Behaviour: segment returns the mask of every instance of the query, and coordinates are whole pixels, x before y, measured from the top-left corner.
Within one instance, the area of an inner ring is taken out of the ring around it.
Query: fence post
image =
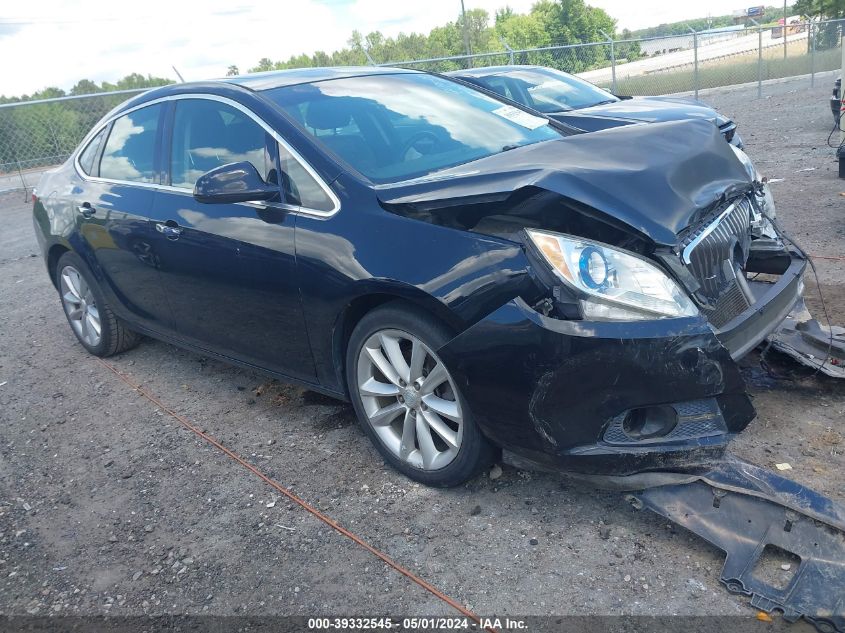
[[[500,43],[502,44],[508,54],[509,58],[509,65],[515,65],[514,51],[508,44],[506,40],[505,40],[503,36],[499,36]]]
[[[616,69],[615,50],[614,41],[612,37],[600,29],[599,31],[607,40],[609,44],[610,48],[611,63],[612,81],[612,87],[611,92],[616,95],[617,89]]]
[[[762,98],[762,26],[752,18],[748,18],[758,29],[758,59],[757,66],[758,84],[757,97],[758,99]]]
[[[695,99],[698,99],[699,87],[699,73],[698,50],[698,45],[697,32],[690,27],[688,27],[689,31],[693,34],[694,54],[694,93]]]
[[[18,173],[20,179],[24,190],[24,202],[27,202],[27,192],[28,188],[25,180],[19,160],[15,157],[15,163]]]
[[[758,99],[762,97],[762,27],[758,27]]]
[[[841,119],[844,113],[842,106],[845,105],[845,93],[840,88],[840,105],[839,144],[841,148],[845,143],[845,128],[842,123]],[[842,23],[840,23],[840,48],[842,55],[842,70],[845,71],[845,29],[842,29]]]
[[[808,36],[811,40],[810,61],[811,88],[814,87],[815,63],[816,39],[816,35],[814,32],[815,25],[811,20],[808,25]]]

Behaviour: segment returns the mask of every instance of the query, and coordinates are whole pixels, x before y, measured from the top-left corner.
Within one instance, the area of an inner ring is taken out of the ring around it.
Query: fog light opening
[[[666,436],[677,426],[678,418],[677,413],[673,407],[664,405],[638,408],[630,410],[626,415],[622,425],[623,432],[629,437],[636,440],[647,439]]]

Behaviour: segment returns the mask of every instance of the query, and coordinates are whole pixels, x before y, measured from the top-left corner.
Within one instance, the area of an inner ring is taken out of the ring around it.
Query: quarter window
[[[156,181],[155,164],[155,146],[161,105],[157,104],[131,112],[114,120],[100,163],[99,176],[103,178],[133,182],[150,183]]]
[[[230,163],[246,161],[252,163],[263,177],[267,178],[266,133],[258,123],[238,109],[216,101],[200,99],[186,99],[177,101],[172,140],[171,165],[171,184],[176,187],[192,189],[200,176],[211,169]]]
[[[105,135],[106,129],[104,128],[90,141],[80,154],[79,159],[79,163],[83,171],[87,175],[97,175],[93,173],[95,159],[100,146]]]

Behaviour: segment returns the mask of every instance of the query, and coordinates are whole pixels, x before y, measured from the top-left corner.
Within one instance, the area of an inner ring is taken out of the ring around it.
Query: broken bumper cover
[[[735,361],[776,328],[799,298],[805,261],[797,256],[776,283],[755,285],[756,303],[716,333],[703,317],[627,322],[561,320],[541,315],[517,297],[443,346],[439,351],[465,395],[477,423],[492,441],[510,452],[511,461],[526,461],[535,467],[594,474],[626,474],[654,470],[688,470],[719,460],[732,436],[743,430],[756,415]]]
[[[749,282],[749,288],[755,299],[754,303],[742,313],[733,319],[717,332],[718,337],[734,359],[738,359],[744,356],[761,342],[782,323],[802,296],[803,288],[803,273],[806,267],[806,260],[797,253],[792,253],[789,265],[785,271],[775,283]]]
[[[443,346],[438,352],[465,395],[477,423],[492,441],[538,466],[575,472],[624,474],[654,469],[687,468],[709,463],[722,455],[731,435],[742,430],[755,415],[736,363],[702,317],[632,322],[603,322],[569,321],[544,317],[517,297]],[[678,423],[663,437],[628,437],[630,411],[645,411],[645,418],[653,408],[656,415],[674,416]]]

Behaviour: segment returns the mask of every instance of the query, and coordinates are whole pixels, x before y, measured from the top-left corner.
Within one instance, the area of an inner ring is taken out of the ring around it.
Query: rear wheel
[[[125,323],[116,316],[106,302],[104,297],[85,263],[75,253],[67,252],[60,257],[56,271],[56,281],[65,313],[72,330],[83,347],[92,354],[101,357],[106,357],[132,348],[139,342],[140,336],[128,328]]]
[[[412,479],[428,485],[439,486],[459,485],[475,475],[493,460],[494,450],[472,420],[471,413],[447,367],[435,352],[451,338],[447,329],[433,318],[401,305],[388,305],[363,317],[351,336],[347,356],[347,381],[354,408],[363,427],[387,462]]]

